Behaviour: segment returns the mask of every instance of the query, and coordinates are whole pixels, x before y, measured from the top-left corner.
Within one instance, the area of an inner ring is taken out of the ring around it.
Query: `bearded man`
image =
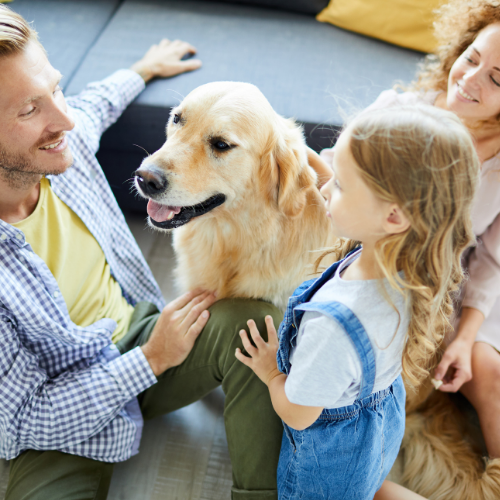
[[[282,432],[281,423],[273,411],[266,387],[233,354],[240,342],[238,333],[250,317],[262,318],[269,313],[279,322],[280,314],[272,305],[257,301],[239,300],[216,302],[210,291],[194,290],[165,306],[161,293],[129,230],[95,156],[101,135],[153,77],[168,77],[200,66],[199,60],[181,61],[183,55],[196,49],[184,42],[163,40],[128,70],[121,70],[101,82],[89,85],[80,95],[65,100],[59,84],[62,75],[52,67],[34,31],[23,18],[0,5],[0,290],[0,457],[12,461],[6,499],[105,499],[114,464],[138,452],[143,421],[194,402],[221,384],[226,394],[225,423],[233,469],[232,499],[276,499],[275,474]]]

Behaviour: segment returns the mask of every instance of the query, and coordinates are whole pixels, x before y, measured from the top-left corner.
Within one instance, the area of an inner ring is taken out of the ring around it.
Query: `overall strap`
[[[314,312],[319,312],[329,317],[342,326],[350,338],[358,354],[362,367],[362,377],[359,394],[356,401],[358,401],[372,394],[375,381],[376,369],[374,352],[368,336],[364,328],[358,318],[348,307],[341,303],[333,301],[334,302],[309,302],[296,306],[295,310]]]

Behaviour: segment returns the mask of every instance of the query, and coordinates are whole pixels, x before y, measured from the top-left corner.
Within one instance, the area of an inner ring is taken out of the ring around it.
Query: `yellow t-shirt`
[[[57,282],[68,309],[71,320],[76,324],[83,327],[87,326],[102,318],[111,318],[118,323],[112,337],[113,342],[117,342],[127,332],[134,308],[125,300],[119,285],[112,276],[103,251],[94,237],[78,216],[63,202],[54,193],[48,180],[43,177],[40,187],[40,196],[35,211],[27,218],[13,225],[23,231],[34,252],[44,260]]]

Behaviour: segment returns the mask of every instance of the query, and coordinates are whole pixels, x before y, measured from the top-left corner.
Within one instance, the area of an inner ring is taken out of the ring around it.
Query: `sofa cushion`
[[[309,144],[317,150],[332,144],[335,129],[343,123],[345,115],[368,106],[383,89],[390,88],[396,80],[409,81],[414,77],[417,62],[422,59],[422,54],[397,47],[318,22],[311,16],[235,4],[188,0],[125,0],[87,56],[68,86],[68,93],[77,93],[90,81],[101,79],[119,68],[128,67],[141,57],[150,46],[165,37],[190,41],[198,50],[197,56],[204,62],[201,69],[169,79],[153,81],[121,118],[102,138],[99,158],[121,202],[121,196],[129,197],[129,186],[125,181],[139,165],[144,154],[135,144],[153,153],[165,140],[164,128],[170,109],[194,88],[211,81],[245,81],[258,86],[278,113],[304,123]]]
[[[434,36],[433,30],[434,12],[443,2],[442,0],[331,0],[327,8],[322,11],[317,17],[319,21],[331,23],[337,26],[405,47],[426,52],[432,52],[436,49],[437,41]]]
[[[98,37],[120,4],[120,0],[19,0],[9,4],[10,8],[21,15],[29,22],[33,21],[34,26],[53,66],[63,73],[62,86],[65,87],[89,49]]]

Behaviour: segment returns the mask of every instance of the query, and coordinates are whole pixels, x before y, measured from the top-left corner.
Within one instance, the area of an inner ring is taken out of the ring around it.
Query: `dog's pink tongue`
[[[177,214],[181,211],[181,207],[176,207],[172,206],[162,205],[153,201],[154,200],[148,200],[147,210],[148,214],[151,218],[157,222],[163,222],[171,219]]]

